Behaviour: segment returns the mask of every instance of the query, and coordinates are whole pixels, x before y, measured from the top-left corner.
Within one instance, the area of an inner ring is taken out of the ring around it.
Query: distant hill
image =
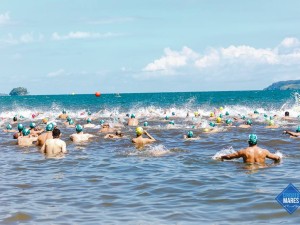
[[[290,80],[288,81],[282,81],[274,83],[263,90],[300,90],[300,80]]]
[[[28,93],[27,89],[23,87],[20,87],[12,89],[10,93],[9,94],[9,95],[14,96],[20,96],[27,95]]]

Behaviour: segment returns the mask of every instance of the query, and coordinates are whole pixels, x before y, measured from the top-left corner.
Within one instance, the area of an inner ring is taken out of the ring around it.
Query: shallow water
[[[299,209],[290,216],[275,200],[276,196],[291,182],[300,190],[299,162],[300,158],[300,140],[294,139],[282,134],[283,130],[288,128],[294,130],[298,122],[282,123],[281,129],[264,129],[265,123],[257,120],[251,129],[230,128],[226,131],[214,134],[204,134],[201,129],[194,129],[194,134],[201,139],[193,141],[185,141],[182,137],[195,121],[191,118],[185,119],[187,108],[191,111],[200,108],[205,108],[204,114],[208,114],[214,106],[225,105],[225,109],[231,109],[232,114],[244,113],[244,110],[253,110],[259,106],[251,105],[256,100],[249,101],[250,92],[237,92],[235,98],[233,93],[228,97],[240,100],[228,106],[220,100],[224,93],[204,93],[186,94],[176,93],[160,94],[158,99],[140,99],[141,105],[136,104],[136,94],[131,102],[128,96],[126,106],[118,103],[122,98],[113,99],[104,106],[85,102],[86,96],[78,96],[80,104],[74,105],[65,102],[77,96],[49,96],[48,105],[58,104],[60,109],[65,108],[73,111],[73,118],[85,109],[90,109],[94,115],[105,108],[111,115],[113,108],[119,108],[119,114],[136,111],[145,114],[140,117],[141,122],[147,120],[151,126],[146,130],[159,141],[150,146],[146,146],[142,151],[136,149],[130,141],[134,134],[134,128],[123,128],[126,138],[118,140],[106,140],[102,138],[105,134],[97,134],[98,129],[88,129],[84,131],[98,135],[92,141],[78,145],[71,142],[68,137],[74,131],[64,127],[58,122],[63,134],[62,139],[66,141],[69,153],[62,159],[47,159],[38,152],[38,147],[18,147],[10,134],[1,132],[0,139],[1,154],[0,159],[1,180],[0,187],[1,205],[0,224],[155,224],[286,224],[300,224]],[[268,167],[258,168],[247,166],[239,160],[221,162],[212,158],[221,151],[238,150],[247,146],[248,133],[257,133],[259,140],[259,145],[273,152],[278,151],[283,154],[283,161],[278,165],[267,160]],[[47,112],[44,100],[45,96],[26,96],[34,99],[32,104],[21,98],[16,99],[14,107],[10,108],[8,98],[1,100],[2,116],[26,110],[30,116],[33,111]],[[261,91],[261,111],[282,113],[280,109],[282,104],[293,101],[288,92],[271,94],[266,92],[267,98]],[[166,129],[167,121],[163,120],[164,115],[163,110],[172,108],[183,115],[174,119],[178,129]],[[147,112],[138,111],[147,107],[147,101],[151,102],[157,113],[161,107],[161,115],[154,117]],[[219,100],[217,104],[206,104],[212,98]],[[56,117],[60,112],[51,111],[49,115]],[[186,98],[188,94],[193,103],[182,100]],[[102,117],[107,121],[112,120],[114,116]],[[105,99],[89,97],[96,101],[106,101]],[[24,124],[28,124],[31,119],[24,118]],[[164,98],[168,98],[168,103],[162,103]],[[79,115],[77,121],[84,123]],[[102,119],[100,112],[96,120]],[[296,113],[292,105],[290,111]],[[233,113],[233,108],[241,110]],[[4,118],[3,127],[8,119]],[[239,99],[243,96],[249,96],[244,99]],[[36,121],[43,117],[39,116]]]

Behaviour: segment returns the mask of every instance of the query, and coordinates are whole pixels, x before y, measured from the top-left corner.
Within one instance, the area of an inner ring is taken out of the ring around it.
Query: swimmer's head
[[[51,123],[49,123],[48,125],[47,123],[46,130],[47,131],[53,131],[54,127],[55,126]]]
[[[143,134],[144,132],[143,128],[142,127],[138,127],[137,126],[136,131],[137,136],[139,136]]]
[[[73,125],[74,123],[75,122],[71,119],[70,118],[69,125]]]
[[[224,111],[222,110],[225,108],[221,107],[219,109],[220,111]]]
[[[135,118],[135,114],[131,114],[131,118]]]
[[[59,138],[61,133],[59,129],[58,128],[54,128],[56,129],[53,129],[52,134],[53,138]]]
[[[243,115],[242,117],[241,115],[241,119],[244,120],[247,118]]]
[[[285,113],[285,116],[289,116],[289,112],[287,110]]]
[[[268,123],[269,126],[274,126],[275,123],[274,120],[269,120]]]
[[[36,127],[36,124],[33,122],[30,123],[30,128],[32,129]]]
[[[148,126],[148,122],[144,122],[144,125],[145,127]]]
[[[102,128],[110,128],[110,127],[109,123],[104,123],[102,126]]]
[[[68,122],[72,119],[71,118],[69,115],[67,118],[67,122]]]
[[[298,126],[296,130],[297,133],[300,132],[300,126]]]
[[[91,119],[89,117],[87,120],[87,124],[90,124],[91,123]]]
[[[64,108],[62,112],[64,114],[66,114],[66,110]]]
[[[195,110],[194,114],[196,117],[200,114],[196,111]]]
[[[217,123],[221,123],[222,121],[222,120],[219,116],[216,120]]]
[[[127,112],[126,117],[129,117],[131,115],[128,113]]]
[[[274,119],[271,115],[270,118],[270,120],[273,120]]]
[[[250,134],[249,137],[248,142],[250,146],[253,146],[257,144],[257,136],[254,134]]]
[[[12,128],[11,124],[7,124],[6,129],[8,130],[12,130]]]
[[[115,134],[118,136],[122,137],[124,134],[120,131],[118,129],[118,132],[117,130]]]
[[[225,121],[227,125],[228,125],[232,124],[232,120],[230,119],[228,119]]]
[[[188,131],[187,133],[187,137],[190,138],[194,137],[193,136],[193,131]]]
[[[79,124],[77,124],[76,127],[76,132],[79,133],[83,131],[83,127]]]
[[[264,117],[267,118],[269,116],[266,114],[264,114]]]
[[[42,123],[46,124],[48,122],[48,118],[43,118],[42,121]]]
[[[229,116],[229,112],[227,110],[225,114],[227,116]]]
[[[169,120],[169,116],[167,114],[165,117],[165,120]]]
[[[252,122],[249,118],[246,122],[247,125],[252,125]]]
[[[214,122],[210,122],[209,124],[211,127],[215,127],[215,123]]]
[[[175,116],[175,112],[172,112],[172,115]]]
[[[18,124],[18,127],[17,128],[20,133],[24,128],[25,127],[21,124]]]
[[[17,117],[15,115],[13,118],[14,123],[15,122],[17,121]]]
[[[100,120],[100,125],[103,125],[105,121],[104,120]]]
[[[28,136],[30,134],[30,130],[26,128],[22,130],[23,137],[24,136]]]
[[[169,124],[174,125],[175,125],[175,124],[174,120],[170,121],[169,120]]]
[[[223,118],[223,115],[221,114],[218,116],[221,118]]]
[[[209,132],[209,129],[208,128],[204,128],[203,132],[204,131],[205,132]]]
[[[213,112],[211,112],[210,115],[210,117],[214,117],[215,116]]]
[[[255,109],[254,114],[258,114],[260,113],[256,110]]]
[[[92,115],[92,114],[89,110],[88,113],[89,116]]]

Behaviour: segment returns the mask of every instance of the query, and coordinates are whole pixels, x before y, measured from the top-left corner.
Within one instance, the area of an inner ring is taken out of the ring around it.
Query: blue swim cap
[[[144,122],[144,126],[148,126],[148,122]]]
[[[7,124],[6,129],[8,130],[12,130],[12,128],[11,124]]]
[[[296,130],[297,133],[300,132],[300,126],[298,126]]]
[[[193,131],[188,131],[187,133],[187,137],[190,138],[194,137],[193,136]]]
[[[17,129],[19,130],[20,133],[24,128],[25,127],[21,124],[18,124],[18,125]]]
[[[23,136],[26,136],[30,134],[30,130],[26,128],[22,130]]]
[[[250,134],[249,136],[248,143],[251,145],[256,145],[257,143],[257,136],[254,134]]]
[[[76,132],[79,133],[83,131],[83,127],[79,124],[77,125],[76,126]]]
[[[32,129],[36,127],[36,124],[33,122],[30,123],[30,128],[32,128]]]
[[[227,110],[225,114],[227,117],[229,114],[229,112]]]
[[[70,118],[69,125],[73,125],[74,123],[75,122],[71,119]]]
[[[169,120],[169,124],[175,125],[175,124],[174,120],[170,121]]]
[[[214,122],[210,122],[209,124],[211,127],[215,127],[215,123]]]
[[[100,125],[103,125],[105,121],[104,120],[100,120]]]
[[[175,114],[175,112],[172,112],[173,117]]]
[[[230,119],[228,119],[225,121],[227,125],[232,124],[232,120]]]
[[[169,116],[167,116],[169,115],[165,116],[165,120],[169,120]]]
[[[131,114],[131,118],[135,118],[135,114]]]
[[[52,123],[48,123],[50,124],[47,124],[46,129],[46,131],[52,131],[54,129],[54,125]]]
[[[87,120],[88,125],[90,122],[91,124],[91,119],[89,117]]]
[[[71,118],[69,115],[67,118],[67,122],[68,122],[72,119]]]
[[[252,125],[252,122],[249,118],[246,123],[248,125]]]

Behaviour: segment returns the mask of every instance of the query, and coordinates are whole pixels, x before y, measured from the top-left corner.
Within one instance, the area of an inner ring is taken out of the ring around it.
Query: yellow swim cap
[[[204,128],[203,132],[204,131],[205,132],[209,132],[209,129],[208,128]]]
[[[274,120],[269,120],[268,123],[269,126],[274,126],[275,123]]]
[[[136,134],[138,135],[142,135],[143,133],[144,132],[142,127],[137,127],[136,130]]]
[[[212,111],[210,114],[210,117],[214,117],[214,113]]]
[[[222,120],[219,116],[216,120],[217,123],[221,123],[222,121]]]
[[[48,122],[48,118],[43,118],[42,121],[42,123],[46,124]]]
[[[219,110],[221,111],[225,108],[222,107],[220,107]]]
[[[194,112],[194,115],[197,116],[200,114],[198,112]]]

